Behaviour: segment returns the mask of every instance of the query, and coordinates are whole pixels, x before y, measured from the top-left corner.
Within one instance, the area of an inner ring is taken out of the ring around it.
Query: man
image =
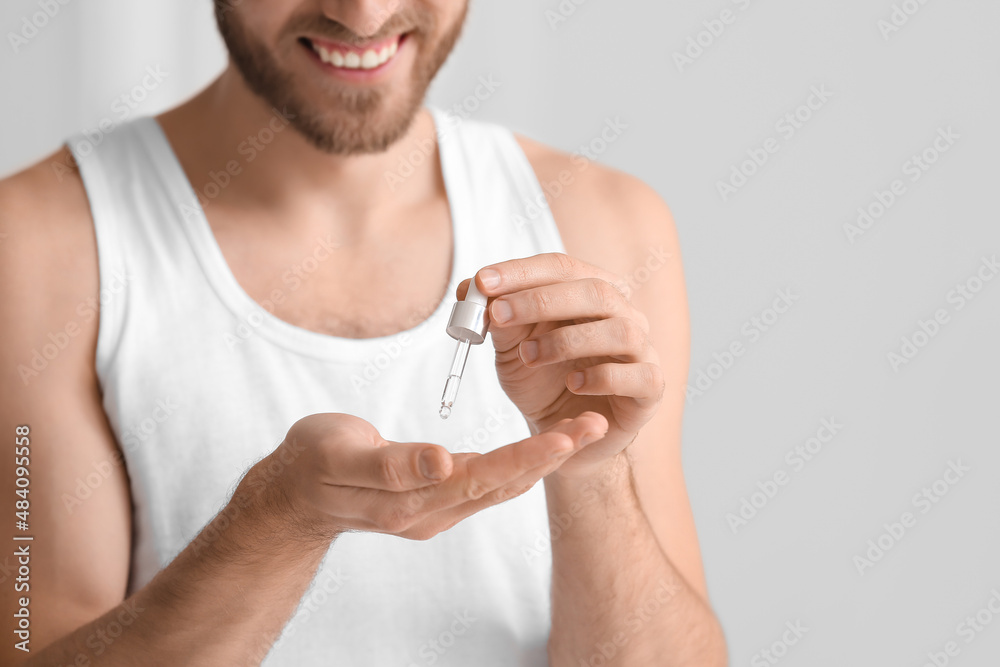
[[[76,136],[56,154],[0,183],[0,332],[0,425],[21,449],[3,457],[2,496],[14,503],[18,477],[30,470],[29,521],[12,536],[29,536],[27,587],[3,586],[4,616],[14,632],[0,649],[4,664],[335,665],[717,665],[725,663],[725,645],[710,607],[681,466],[680,431],[688,352],[686,303],[676,237],[666,205],[637,180],[483,123],[459,122],[421,106],[426,89],[460,34],[466,3],[446,0],[361,1],[247,0],[215,5],[231,64],[206,90],[176,109],[117,128],[97,147]],[[489,300],[491,352],[474,348],[453,416],[443,423],[436,412],[454,343],[443,334],[453,294],[463,299],[471,275]]]

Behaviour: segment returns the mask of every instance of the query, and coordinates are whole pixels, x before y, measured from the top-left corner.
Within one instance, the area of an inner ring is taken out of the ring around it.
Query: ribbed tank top
[[[318,412],[350,413],[371,422],[387,440],[436,442],[453,451],[488,451],[529,436],[525,422],[498,384],[490,342],[472,349],[458,401],[449,421],[438,418],[439,399],[456,343],[444,332],[457,284],[491,262],[565,250],[532,168],[509,130],[485,122],[457,121],[432,108],[452,222],[454,250],[448,293],[426,321],[399,334],[365,339],[341,338],[306,330],[277,318],[250,298],[232,275],[189,182],[157,120],[143,116],[116,128],[95,147],[81,134],[66,142],[78,162],[94,220],[99,260],[101,304],[96,360],[104,407],[121,448],[131,484],[134,519],[129,592],[137,590],[168,564],[228,501],[243,471],[277,446],[296,419]],[[546,666],[551,568],[544,490],[540,483],[525,495],[481,512],[427,542],[373,533],[347,533],[337,539],[264,665],[426,666]],[[313,260],[325,261],[323,240],[318,238]]]

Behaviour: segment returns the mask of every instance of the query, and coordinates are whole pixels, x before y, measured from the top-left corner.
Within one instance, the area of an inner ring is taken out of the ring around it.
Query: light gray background
[[[786,622],[799,622],[809,630],[779,663],[789,665],[920,665],[952,639],[962,652],[949,663],[970,667],[996,664],[1000,649],[1000,617],[966,643],[955,626],[984,607],[1000,580],[998,411],[1000,279],[989,282],[959,311],[947,294],[1000,249],[997,212],[1000,98],[1000,4],[982,0],[931,0],[886,40],[877,25],[893,13],[893,0],[856,0],[834,3],[770,0],[693,2],[585,1],[553,29],[546,15],[559,1],[474,3],[464,37],[432,91],[432,102],[449,108],[474,92],[478,77],[491,75],[502,84],[471,116],[496,121],[571,152],[598,135],[606,119],[618,117],[629,127],[601,156],[602,162],[638,175],[657,189],[674,210],[684,252],[693,326],[692,380],[735,340],[747,349],[686,411],[685,463],[713,599],[727,631],[733,665],[751,665],[755,653],[781,639]],[[146,67],[158,65],[169,74],[136,111],[151,115],[182,100],[212,79],[225,62],[207,1],[72,0],[16,54],[6,36],[39,8],[34,0],[5,0],[1,9],[0,173],[8,173],[55,149],[64,137],[111,115],[111,102],[140,82]],[[747,153],[773,135],[781,149],[725,203],[715,187]],[[907,192],[853,245],[842,228],[895,178],[905,180]],[[951,318],[911,362],[894,371],[886,358],[941,307]],[[778,470],[791,480],[735,535],[725,518]],[[861,575],[852,560],[907,510],[918,518],[886,555]],[[672,56],[726,8],[736,17],[695,62],[679,72]],[[902,172],[904,162],[930,145],[940,127],[951,127],[959,140],[914,184]],[[774,123],[807,100],[811,86],[825,86],[833,95],[793,137],[784,141]],[[814,435],[825,416],[845,425],[799,472],[785,462],[785,453]],[[790,289],[798,301],[755,343],[740,331],[744,323],[769,307],[779,289]],[[971,469],[924,515],[911,500],[957,460]]]

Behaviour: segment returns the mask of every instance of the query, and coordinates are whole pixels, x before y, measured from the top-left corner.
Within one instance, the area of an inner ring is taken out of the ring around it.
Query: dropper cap
[[[487,299],[478,289],[473,278],[470,284],[465,300],[456,302],[453,307],[448,326],[446,330],[449,335],[459,341],[466,341],[477,345],[483,343],[488,329]]]

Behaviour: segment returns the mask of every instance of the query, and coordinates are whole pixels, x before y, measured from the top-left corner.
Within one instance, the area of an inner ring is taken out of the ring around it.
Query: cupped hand
[[[558,420],[541,433],[486,453],[452,453],[438,444],[386,441],[370,423],[351,415],[335,413],[315,414],[301,419],[292,426],[282,444],[258,465],[281,472],[273,478],[301,522],[332,535],[349,530],[386,533],[417,540],[426,540],[483,509],[521,495],[587,445],[603,437],[608,424],[602,415],[588,412],[571,419]]]

